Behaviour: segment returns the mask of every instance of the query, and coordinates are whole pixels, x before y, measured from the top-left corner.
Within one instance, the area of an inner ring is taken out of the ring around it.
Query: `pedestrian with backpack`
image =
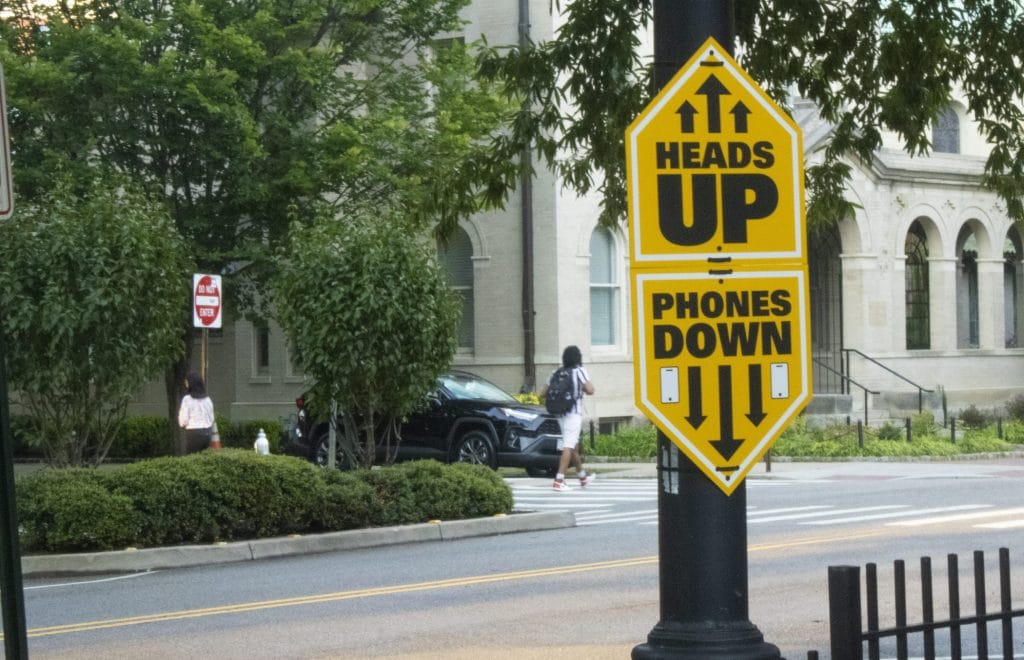
[[[545,406],[549,412],[560,416],[562,435],[562,447],[557,474],[553,486],[556,491],[572,490],[565,482],[565,473],[571,464],[575,469],[580,481],[580,488],[586,488],[588,484],[588,475],[582,464],[578,448],[582,424],[582,400],[584,395],[594,395],[595,389],[582,362],[582,355],[578,346],[570,345],[564,349],[562,356],[562,366],[554,371],[540,393],[545,399]]]

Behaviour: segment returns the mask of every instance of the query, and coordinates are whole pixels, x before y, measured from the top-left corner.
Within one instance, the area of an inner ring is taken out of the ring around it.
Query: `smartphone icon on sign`
[[[771,399],[784,399],[789,398],[789,380],[788,365],[785,363],[772,363],[770,366],[770,379]]]
[[[664,367],[660,369],[661,391],[661,403],[675,403],[679,402],[679,376],[677,367]]]

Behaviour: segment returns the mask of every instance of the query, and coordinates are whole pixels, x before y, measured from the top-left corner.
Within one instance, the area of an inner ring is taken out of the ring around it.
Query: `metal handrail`
[[[846,372],[850,372],[850,353],[856,353],[863,358],[871,362],[916,388],[918,392],[919,413],[923,411],[923,396],[924,392],[933,393],[933,389],[925,388],[912,381],[901,374],[883,364],[877,360],[857,349],[849,348],[842,348],[841,351],[845,354]]]
[[[820,360],[812,357],[812,361],[819,366],[840,377],[844,382],[844,391],[849,393],[849,384],[853,384],[863,390],[864,402],[864,425],[868,426],[869,407],[868,400],[869,402],[868,394],[879,394],[878,391],[871,390],[862,384],[854,380],[847,375],[836,370]]]

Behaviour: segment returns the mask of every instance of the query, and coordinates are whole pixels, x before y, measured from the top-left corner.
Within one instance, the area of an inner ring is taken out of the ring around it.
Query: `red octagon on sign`
[[[218,278],[208,275],[203,275],[196,278],[194,289],[194,314],[197,327],[220,327],[221,296]]]

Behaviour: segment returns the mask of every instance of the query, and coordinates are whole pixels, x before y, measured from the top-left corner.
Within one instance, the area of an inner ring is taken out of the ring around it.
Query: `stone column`
[[[978,277],[979,347],[985,349],[1000,349],[1005,347],[1005,316],[1007,312],[1005,305],[1004,259],[977,259]]]
[[[933,257],[928,259],[929,265],[930,346],[931,350],[955,350],[957,345],[956,281],[958,262],[957,258]]]

